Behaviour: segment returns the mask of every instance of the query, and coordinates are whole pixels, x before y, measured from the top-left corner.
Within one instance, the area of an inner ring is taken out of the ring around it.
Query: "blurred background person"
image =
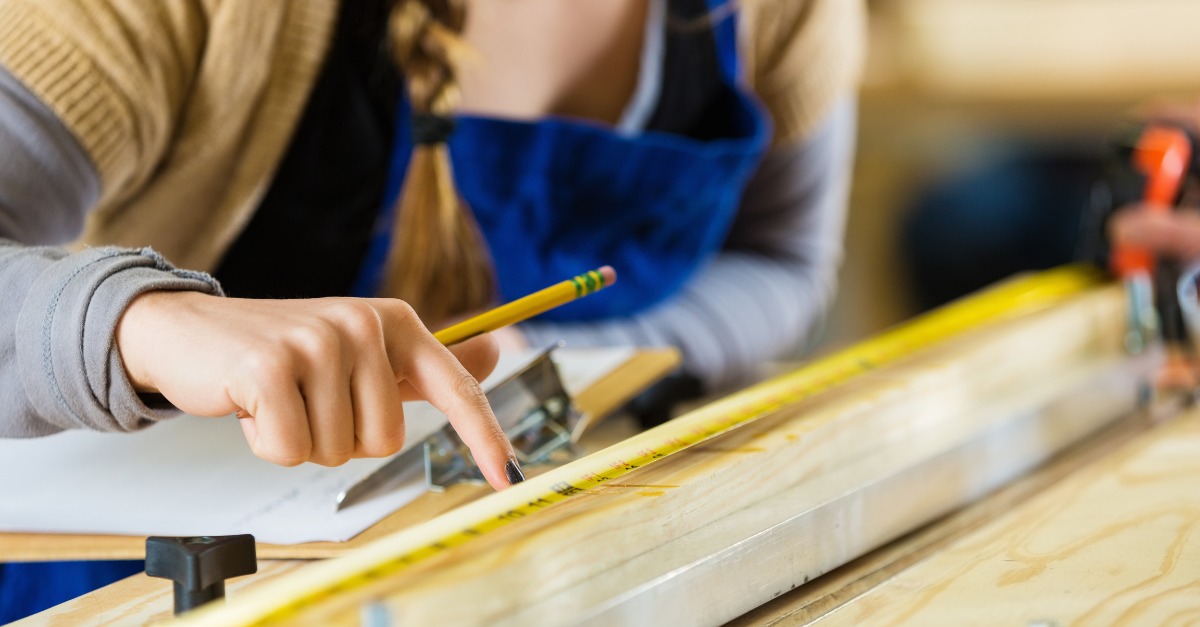
[[[839,292],[817,348],[843,345],[1015,273],[1052,267],[1076,259],[1083,216],[1097,181],[1103,179],[1115,134],[1161,116],[1178,120],[1156,104],[1165,100],[1187,104],[1200,89],[1200,50],[1189,26],[1200,18],[1200,4],[1165,0],[1130,3],[1119,0],[1049,0],[1032,4],[999,0],[872,0],[868,58],[860,99],[860,130],[846,241],[846,261],[839,278]]]

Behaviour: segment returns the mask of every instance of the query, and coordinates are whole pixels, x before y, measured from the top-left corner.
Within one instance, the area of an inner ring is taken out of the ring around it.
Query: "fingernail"
[[[506,463],[505,468],[507,479],[511,486],[525,481],[525,478],[515,458],[510,458]]]

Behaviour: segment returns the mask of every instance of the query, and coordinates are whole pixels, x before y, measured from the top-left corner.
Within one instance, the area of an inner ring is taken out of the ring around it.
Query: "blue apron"
[[[691,275],[718,253],[727,236],[746,185],[770,143],[771,122],[763,107],[741,78],[737,53],[735,20],[731,18],[716,23],[714,31],[723,88],[720,94],[732,116],[724,137],[705,141],[651,130],[629,138],[600,123],[554,117],[529,122],[460,115],[448,145],[460,193],[473,211],[492,255],[501,299],[506,302],[605,264],[614,266],[621,280],[600,297],[580,300],[542,315],[543,320],[586,320],[632,315],[673,296]],[[392,214],[412,149],[406,102],[401,107],[382,211],[353,296],[374,296],[382,280],[393,220]],[[708,0],[710,9],[726,0]]]
[[[90,562],[56,562],[0,564],[0,626],[44,610],[143,571],[145,564],[141,561],[94,561]]]

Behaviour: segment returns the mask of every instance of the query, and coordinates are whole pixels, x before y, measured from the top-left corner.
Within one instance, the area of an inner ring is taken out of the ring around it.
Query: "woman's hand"
[[[493,339],[485,334],[448,349],[439,344],[407,304],[391,299],[248,300],[216,297],[193,292],[149,292],[132,301],[117,328],[117,345],[131,380],[139,392],[160,392],[179,409],[195,415],[216,417],[238,412],[247,441],[256,456],[287,467],[309,461],[330,467],[354,458],[390,456],[401,448],[405,435],[402,401],[425,399],[446,414],[492,486],[499,490],[509,485],[505,465],[514,459],[511,445],[501,430],[478,383],[494,368],[499,353]]]

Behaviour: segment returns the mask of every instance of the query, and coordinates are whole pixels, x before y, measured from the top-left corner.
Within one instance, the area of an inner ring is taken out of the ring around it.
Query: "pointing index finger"
[[[417,332],[403,333],[405,337],[397,339],[398,345],[392,365],[397,374],[397,378],[408,382],[429,402],[448,417],[455,430],[469,448],[477,464],[490,484],[499,491],[510,485],[505,466],[515,458],[511,444],[498,423],[485,394],[477,381],[446,347],[442,346],[426,329],[422,328]]]
[[[510,482],[506,474],[506,464],[515,458],[511,443],[501,428],[479,383],[448,350],[430,337],[428,352],[438,356],[424,363],[420,370],[409,375],[408,380],[429,402],[446,415],[458,434],[471,451],[476,463],[492,486],[498,490],[508,487]]]

